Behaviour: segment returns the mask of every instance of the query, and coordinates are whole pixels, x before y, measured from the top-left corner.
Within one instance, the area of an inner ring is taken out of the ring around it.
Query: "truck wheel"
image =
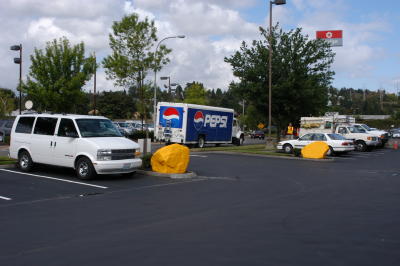
[[[29,172],[31,171],[33,166],[33,162],[30,155],[27,151],[23,151],[19,153],[18,160],[18,165],[21,170],[25,172]]]
[[[244,137],[242,136],[238,139],[234,139],[236,140],[235,143],[236,146],[240,146],[243,145],[244,141]]]
[[[292,145],[288,144],[285,144],[283,147],[284,152],[288,154],[291,154],[293,151],[293,149]]]
[[[362,152],[366,151],[367,147],[366,143],[364,141],[360,140],[358,141],[356,141],[356,150],[358,151],[362,151]]]
[[[200,136],[198,140],[198,147],[200,148],[204,148],[205,144],[205,140],[203,136]]]
[[[76,164],[76,169],[77,177],[80,179],[85,180],[89,180],[95,177],[96,173],[94,168],[90,160],[91,159],[85,158],[87,157],[83,157],[79,159]]]

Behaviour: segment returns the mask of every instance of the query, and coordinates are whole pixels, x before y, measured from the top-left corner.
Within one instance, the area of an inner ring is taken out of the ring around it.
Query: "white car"
[[[327,155],[330,156],[336,153],[346,153],[354,150],[354,145],[353,141],[349,140],[338,134],[330,133],[308,133],[297,139],[291,140],[287,140],[279,142],[276,149],[286,152],[284,153],[292,153],[294,148],[298,148],[300,149],[313,142],[320,141],[326,142],[329,147]]]
[[[108,118],[98,116],[41,114],[24,114],[17,117],[11,132],[11,140],[9,152],[10,157],[18,160],[18,165],[21,170],[26,171],[30,171],[34,163],[38,163],[66,167],[75,168],[78,178],[83,179],[91,179],[97,174],[129,174],[135,171],[142,163],[141,159],[136,157],[136,152],[139,148],[138,144],[122,136],[118,130]]]

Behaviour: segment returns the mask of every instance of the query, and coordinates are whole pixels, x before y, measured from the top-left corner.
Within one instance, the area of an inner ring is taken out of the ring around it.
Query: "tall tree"
[[[300,116],[316,115],[321,113],[325,110],[327,103],[327,91],[334,73],[330,68],[334,58],[334,54],[328,44],[320,40],[310,40],[308,36],[303,35],[300,28],[285,32],[276,25],[272,32],[272,64],[273,68],[272,75],[272,115],[274,124],[280,127],[284,126],[289,122],[298,123]],[[268,113],[268,71],[267,67],[269,55],[268,44],[269,32],[260,27],[262,39],[253,41],[250,45],[243,41],[239,51],[224,60],[232,65],[234,75],[239,78],[240,82],[231,84],[231,89],[248,101],[257,111],[256,113],[260,121],[265,121]]]
[[[112,28],[113,32],[109,36],[109,43],[112,53],[104,59],[102,63],[105,68],[108,79],[113,79],[116,85],[124,87],[128,89],[132,87],[136,87],[140,89],[144,89],[142,85],[143,81],[146,77],[149,70],[155,70],[159,71],[163,66],[169,62],[167,55],[172,51],[162,44],[155,54],[155,45],[158,40],[157,35],[157,30],[153,20],[149,20],[147,17],[142,21],[139,20],[139,15],[135,13],[124,17],[120,21],[114,22]],[[139,95],[147,95],[144,91]],[[143,105],[147,99],[142,99]]]
[[[31,57],[32,63],[27,81],[23,88],[26,92],[28,96],[34,103],[35,109],[39,111],[66,112],[76,112],[78,104],[85,100],[85,95],[81,88],[89,81],[94,71],[95,60],[93,56],[85,57],[85,50],[83,41],[79,44],[72,46],[66,37],[47,43],[45,50],[35,48],[34,53]]]

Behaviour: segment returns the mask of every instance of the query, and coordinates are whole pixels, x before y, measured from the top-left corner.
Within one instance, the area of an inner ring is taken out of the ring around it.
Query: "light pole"
[[[153,118],[154,130],[156,127],[156,117],[157,109],[156,111],[157,105],[156,95],[157,93],[157,66],[155,66],[154,71],[154,88],[153,111]],[[162,42],[168,39],[177,38],[185,38],[185,35],[178,35],[176,36],[172,36],[166,37],[159,41],[156,47],[155,53],[155,57],[157,56],[157,52],[159,47]]]
[[[14,51],[19,51],[20,53],[20,57],[18,58],[14,58],[14,62],[15,64],[19,64],[20,68],[19,79],[19,114],[21,114],[22,104],[22,67],[22,44],[18,45],[14,45],[9,48]]]
[[[269,109],[268,122],[268,140],[270,144],[272,144],[271,131],[272,110],[272,59],[272,6],[273,4],[278,5],[282,5],[286,4],[286,0],[277,0],[273,1],[270,1],[270,5],[269,34],[269,89],[268,100],[269,104],[268,105]]]
[[[97,77],[96,79],[97,65],[97,60],[95,52],[94,55],[94,79],[93,96],[93,104],[94,114],[96,117],[96,111],[97,113],[96,108],[97,108],[96,105],[96,81]]]

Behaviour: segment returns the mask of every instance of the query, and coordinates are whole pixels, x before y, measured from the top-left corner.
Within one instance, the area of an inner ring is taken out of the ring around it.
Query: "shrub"
[[[8,146],[10,143],[10,136],[5,136],[4,139],[4,144],[5,142]]]
[[[128,136],[126,136],[130,139],[138,141],[136,140],[140,139],[145,139],[146,137],[146,131],[137,131],[132,134]],[[148,135],[149,133],[149,137],[153,142],[154,140],[154,132],[150,132],[149,130]]]
[[[144,155],[143,154],[142,161],[142,166],[141,168],[146,170],[147,169],[151,169],[151,159],[153,155],[154,154],[149,153]]]

